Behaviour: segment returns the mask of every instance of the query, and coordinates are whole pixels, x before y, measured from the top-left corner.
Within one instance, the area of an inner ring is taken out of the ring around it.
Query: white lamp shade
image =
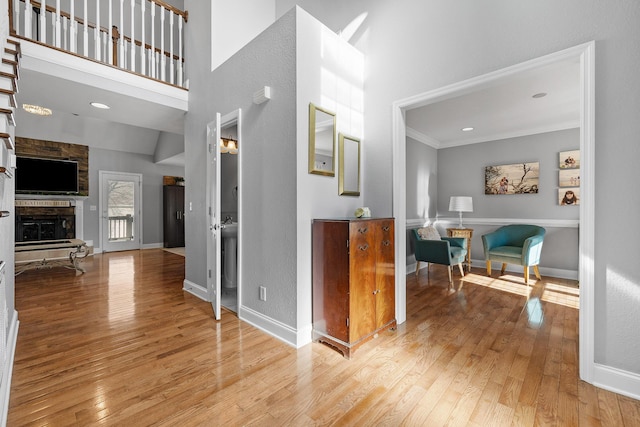
[[[472,197],[468,196],[451,196],[449,206],[449,211],[464,212],[473,212],[473,206]]]

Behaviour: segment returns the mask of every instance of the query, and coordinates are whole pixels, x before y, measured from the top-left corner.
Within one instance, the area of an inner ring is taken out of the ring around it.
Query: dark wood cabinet
[[[313,341],[323,342],[339,350],[345,357],[350,358],[357,347],[375,337],[380,331],[396,327],[395,310],[395,277],[394,220],[390,218],[376,219],[315,219],[312,227],[313,251],[312,259],[313,281]]]
[[[165,185],[163,188],[163,233],[164,247],[181,247],[185,246],[184,229],[184,186],[170,185]]]

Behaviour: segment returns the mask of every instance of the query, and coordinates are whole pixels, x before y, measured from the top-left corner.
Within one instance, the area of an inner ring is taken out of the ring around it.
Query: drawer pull
[[[390,240],[385,240],[382,242],[384,246],[390,246]]]
[[[366,233],[368,230],[368,228],[366,227],[364,228],[359,228],[358,231],[362,234]]]
[[[368,244],[363,244],[365,245],[360,245],[359,248],[361,251],[365,251],[367,250],[369,246]]]
[[[383,231],[387,232],[391,229],[390,228],[389,226],[383,226]]]

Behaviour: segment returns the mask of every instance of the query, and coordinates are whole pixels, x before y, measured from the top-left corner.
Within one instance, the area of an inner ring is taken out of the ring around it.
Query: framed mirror
[[[360,139],[345,135],[341,133],[339,135],[339,195],[360,196]]]
[[[335,141],[336,117],[334,113],[310,103],[309,110],[309,173],[330,176],[335,176]]]

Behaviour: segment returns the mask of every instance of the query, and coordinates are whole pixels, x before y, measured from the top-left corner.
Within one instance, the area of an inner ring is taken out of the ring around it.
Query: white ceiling
[[[493,85],[468,93],[410,110],[406,112],[407,135],[435,148],[443,148],[579,127],[579,110],[580,84],[579,64],[575,61],[567,61],[520,73],[512,77],[499,79]],[[546,92],[544,97],[533,99],[532,95]],[[473,126],[474,131],[464,132],[460,129]]]

